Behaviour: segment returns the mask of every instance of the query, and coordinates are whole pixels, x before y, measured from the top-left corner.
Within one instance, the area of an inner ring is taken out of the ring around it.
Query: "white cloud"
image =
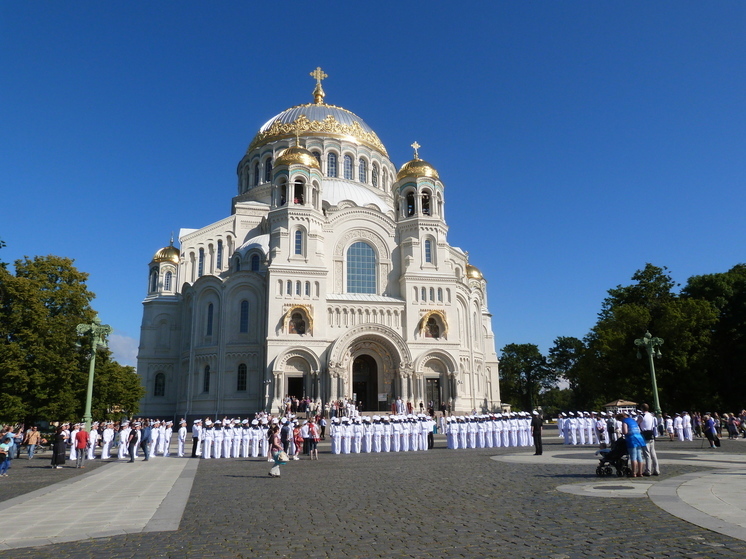
[[[137,362],[137,357],[139,342],[134,338],[114,332],[108,338],[108,344],[109,348],[112,352],[114,360],[123,365],[136,366]]]

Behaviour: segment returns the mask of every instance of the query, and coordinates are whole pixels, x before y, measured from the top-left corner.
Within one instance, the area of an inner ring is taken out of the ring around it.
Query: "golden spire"
[[[325,96],[321,83],[322,80],[328,77],[319,66],[309,75],[317,81],[316,86],[313,92],[315,103],[318,105],[323,104],[323,100]]]
[[[411,146],[414,150],[414,158],[415,160],[419,160],[418,150],[421,146],[415,141]]]

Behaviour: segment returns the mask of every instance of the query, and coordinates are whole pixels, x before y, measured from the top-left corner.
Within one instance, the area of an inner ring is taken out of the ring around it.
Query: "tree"
[[[139,402],[145,394],[145,389],[135,371],[134,367],[122,365],[111,359],[111,352],[105,348],[100,348],[97,354],[95,366],[95,378],[92,405],[92,414],[94,418],[105,419],[120,419],[123,415],[130,416],[135,415],[139,410]]]
[[[690,277],[682,292],[682,297],[703,304],[709,304],[716,314],[717,320],[712,329],[711,338],[707,346],[698,348],[704,353],[702,367],[706,374],[698,389],[711,395],[710,407],[739,411],[743,406],[743,395],[746,389],[746,264],[738,264],[725,273],[710,274]]]
[[[0,419],[30,423],[40,419],[50,420],[80,418],[83,412],[88,374],[87,356],[90,346],[86,339],[77,336],[76,325],[93,321],[95,313],[90,304],[95,295],[86,286],[87,274],[77,270],[70,259],[54,256],[36,257],[15,261],[15,274],[0,266],[0,390],[5,395],[0,401]],[[122,377],[121,366],[109,360],[108,356],[97,369],[101,374],[102,389],[109,375],[112,379]],[[117,397],[130,404],[131,394],[137,395],[128,382],[119,385],[128,392]]]
[[[696,407],[712,398],[712,393],[706,385],[706,364],[704,358],[712,327],[717,319],[713,306],[706,302],[684,299],[672,291],[676,285],[665,269],[648,264],[643,270],[639,270],[631,277],[635,283],[609,290],[609,296],[604,300],[598,321],[585,340],[587,349],[576,365],[578,384],[583,387],[583,404],[590,407],[598,407],[610,400],[620,398],[641,402],[652,402],[652,387],[647,360],[635,360],[634,340],[643,336],[646,331],[664,339],[663,358],[656,361],[656,374],[661,403],[664,409],[682,409]]]
[[[515,406],[525,409],[533,409],[542,389],[548,389],[554,386],[559,378],[557,372],[548,366],[545,358],[535,344],[508,344],[501,351],[500,363],[501,385],[501,394],[504,400]]]

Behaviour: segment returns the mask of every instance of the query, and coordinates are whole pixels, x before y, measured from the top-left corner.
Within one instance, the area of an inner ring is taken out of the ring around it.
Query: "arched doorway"
[[[356,404],[360,405],[362,411],[378,411],[378,368],[376,360],[370,355],[363,354],[355,358],[353,362],[353,393],[355,394]]]

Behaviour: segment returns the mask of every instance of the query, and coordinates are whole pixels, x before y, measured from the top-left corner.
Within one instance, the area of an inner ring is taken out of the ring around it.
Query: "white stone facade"
[[[416,156],[398,172],[375,134],[356,114],[321,102],[288,109],[264,125],[238,166],[238,192],[229,217],[197,230],[180,230],[179,249],[170,246],[158,252],[152,261],[144,309],[137,369],[147,390],[140,412],[149,416],[244,416],[262,409],[275,411],[286,394],[324,401],[355,397],[365,410],[387,409],[399,395],[414,406],[445,403],[455,412],[500,408],[498,365],[484,279],[461,249],[448,245],[445,215],[445,189],[434,168]]]

